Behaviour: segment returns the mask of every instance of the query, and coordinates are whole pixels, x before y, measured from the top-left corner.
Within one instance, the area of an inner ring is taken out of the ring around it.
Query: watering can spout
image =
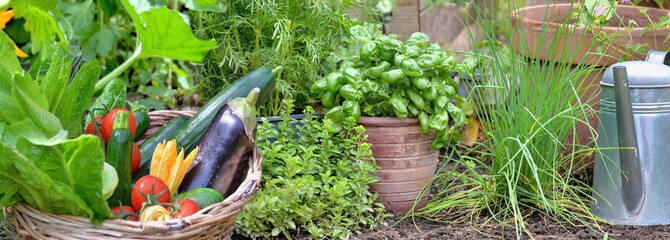
[[[645,186],[643,176],[643,171],[638,153],[638,144],[637,140],[631,100],[630,95],[626,67],[622,66],[615,66],[613,69],[613,74],[616,108],[616,114],[618,134],[620,162],[622,173],[622,181],[621,192],[623,201],[627,214],[632,217],[639,214],[645,195]]]

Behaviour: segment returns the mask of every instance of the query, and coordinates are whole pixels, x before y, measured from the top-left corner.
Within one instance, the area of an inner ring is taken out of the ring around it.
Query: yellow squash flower
[[[162,206],[156,205],[147,207],[141,212],[139,221],[167,221],[172,219],[168,210]]]
[[[7,21],[8,22],[14,17],[13,10],[12,10],[2,9],[4,10],[0,10],[0,29],[4,29],[6,25]],[[15,52],[18,57],[27,57],[28,55],[19,49],[17,45],[14,42]]]
[[[179,153],[177,153],[177,144],[175,139],[168,142],[159,143],[155,148],[151,162],[150,175],[157,177],[164,181],[167,185],[171,194],[174,196],[185,175],[186,171],[192,163],[200,148],[196,147],[184,160],[184,154],[183,147]]]

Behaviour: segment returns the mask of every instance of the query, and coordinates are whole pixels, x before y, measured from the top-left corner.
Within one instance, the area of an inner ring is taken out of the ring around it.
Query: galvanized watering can
[[[670,53],[651,51],[646,61],[631,61],[614,64],[605,71],[602,82],[600,122],[597,142],[599,148],[615,148],[602,150],[596,155],[594,170],[592,213],[609,222],[622,225],[643,225],[670,224],[670,66]]]

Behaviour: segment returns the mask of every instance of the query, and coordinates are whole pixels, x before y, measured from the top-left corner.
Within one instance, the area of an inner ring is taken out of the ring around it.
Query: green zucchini
[[[116,170],[118,177],[118,184],[113,194],[107,201],[109,206],[119,206],[119,204],[130,205],[132,160],[133,138],[132,134],[128,127],[129,114],[121,110],[116,116],[113,127],[113,130],[107,142],[107,152],[104,160]]]
[[[179,116],[174,118],[167,123],[143,142],[139,147],[140,152],[141,156],[141,161],[140,166],[133,176],[133,182],[143,176],[149,174],[150,170],[150,165],[154,150],[156,146],[164,141],[170,140],[181,127],[185,125],[189,118],[184,116]]]
[[[261,91],[255,107],[259,107],[270,95],[275,86],[273,72],[267,68],[261,67],[243,76],[232,83],[225,89],[220,92],[216,95],[195,114],[177,133],[173,138],[177,141],[178,146],[183,147],[185,152],[190,152],[198,143],[201,137],[217,113],[230,99],[239,98],[246,98],[253,88],[259,88]]]
[[[202,209],[210,205],[223,201],[223,196],[217,190],[210,188],[198,188],[179,194],[176,199],[190,199],[196,202],[197,205]]]
[[[135,142],[141,139],[142,137],[146,132],[147,131],[150,124],[150,119],[148,113],[145,111],[140,110],[136,111],[132,111],[135,118],[136,122],[136,131],[134,139]]]
[[[117,108],[121,108],[125,105],[126,101],[126,86],[122,81],[118,79],[113,79],[110,83],[106,85],[102,93],[96,100],[90,109],[93,113],[93,118],[91,118],[91,115],[87,115],[86,124],[96,117],[100,116],[104,116],[111,110]]]

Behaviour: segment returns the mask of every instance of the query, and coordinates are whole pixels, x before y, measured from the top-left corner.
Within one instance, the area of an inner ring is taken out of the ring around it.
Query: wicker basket
[[[229,239],[232,234],[236,217],[246,204],[253,199],[258,189],[261,177],[261,170],[262,156],[256,146],[254,152],[246,178],[235,192],[221,202],[211,205],[188,217],[166,221],[159,221],[139,222],[123,220],[107,220],[100,226],[92,226],[88,218],[76,216],[50,214],[36,209],[22,202],[16,204],[12,207],[3,209],[11,216],[7,221],[15,226],[20,234],[28,239],[115,239],[119,238],[130,239]],[[165,111],[157,111],[149,113],[152,122],[148,131],[144,136],[150,135],[168,121],[177,116],[192,116],[195,112]]]

